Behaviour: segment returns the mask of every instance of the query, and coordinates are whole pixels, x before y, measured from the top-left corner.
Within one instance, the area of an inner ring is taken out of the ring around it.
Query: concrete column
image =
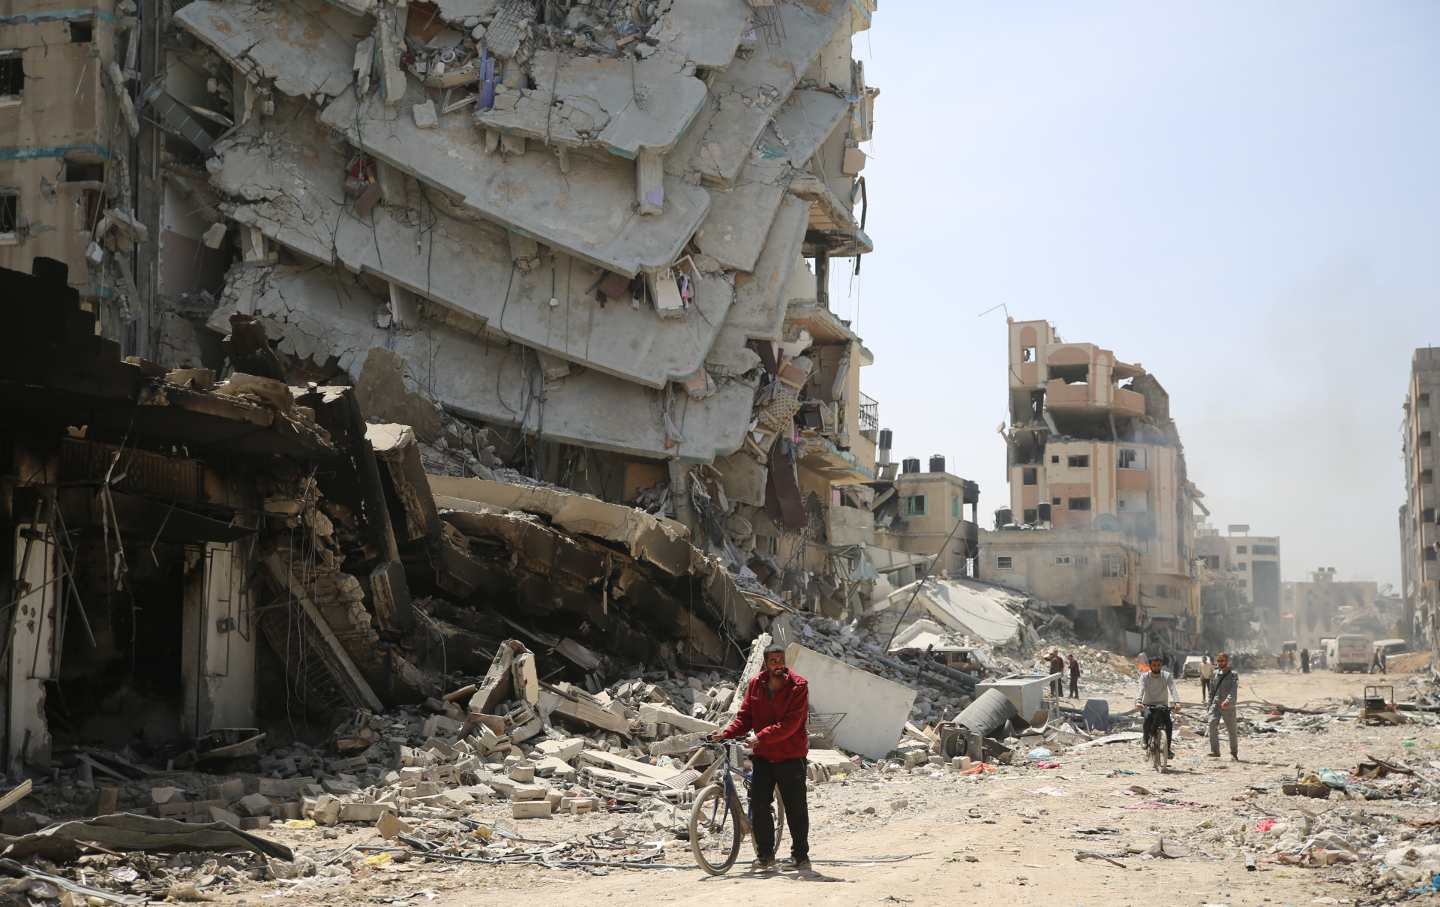
[[[231,543],[209,543],[189,550],[183,612],[182,684],[185,692],[181,722],[182,732],[196,738],[216,728],[255,726],[255,661],[258,627],[252,620],[243,553],[247,546],[243,542]]]
[[[8,691],[7,700],[7,774],[18,778],[24,765],[46,765],[50,762],[51,738],[45,713],[45,682],[53,678],[56,604],[59,600],[60,583],[55,582],[55,552],[53,543],[48,540],[48,525],[37,524],[18,524],[14,540],[14,557],[17,600],[11,617]]]

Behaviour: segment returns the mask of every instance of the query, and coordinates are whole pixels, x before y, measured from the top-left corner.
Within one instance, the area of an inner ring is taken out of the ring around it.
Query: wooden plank
[[[0,813],[12,806],[31,793],[33,785],[31,779],[27,779],[0,798]]]

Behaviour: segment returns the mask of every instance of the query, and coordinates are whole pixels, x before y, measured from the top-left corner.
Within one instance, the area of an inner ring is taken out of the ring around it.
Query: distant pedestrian
[[[1048,663],[1049,673],[1053,675],[1050,686],[1052,696],[1058,699],[1064,696],[1063,677],[1065,670],[1065,660],[1057,650],[1052,650]]]
[[[1310,673],[1310,663],[1311,657],[1308,648],[1305,648],[1300,651],[1300,661],[1302,673],[1306,674]]]
[[[1203,657],[1199,670],[1202,692],[1201,703],[1207,703],[1209,699],[1209,692],[1211,684],[1215,671],[1215,666],[1208,654]]]
[[[1226,728],[1232,760],[1238,760],[1238,739],[1236,709],[1238,702],[1238,676],[1231,669],[1228,654],[1222,652],[1217,655],[1217,669],[1212,682],[1209,698],[1207,702],[1209,722],[1210,757],[1220,757],[1219,726],[1223,722]]]
[[[1383,651],[1377,648],[1374,653],[1374,656],[1371,667],[1371,673],[1378,671],[1382,675],[1386,675],[1386,656]]]
[[[1070,698],[1075,699],[1079,699],[1078,690],[1078,685],[1081,672],[1080,664],[1075,654],[1072,652],[1069,656],[1068,660],[1070,683]]]

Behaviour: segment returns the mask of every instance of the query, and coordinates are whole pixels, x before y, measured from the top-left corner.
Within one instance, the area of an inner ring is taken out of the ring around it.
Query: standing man
[[[1386,675],[1386,655],[1378,646],[1374,651],[1374,657],[1372,662],[1371,671],[1372,675],[1377,669],[1381,675]]]
[[[1232,760],[1238,761],[1238,748],[1236,706],[1238,702],[1238,675],[1231,670],[1228,653],[1217,654],[1217,670],[1212,683],[1208,702],[1210,757],[1216,758],[1220,756],[1218,725],[1223,721],[1226,728]]]
[[[1201,703],[1208,703],[1210,686],[1215,672],[1215,667],[1210,656],[1204,655],[1199,669],[1202,692]]]
[[[808,681],[786,668],[784,647],[774,643],[764,650],[764,668],[747,686],[741,706],[732,723],[711,737],[716,740],[732,739],[753,731],[750,806],[757,859],[752,864],[752,870],[767,871],[774,867],[774,821],[772,807],[774,789],[778,787],[791,836],[791,856],[788,867],[805,873],[811,870],[808,852],[807,758],[808,752]]]
[[[1308,647],[1300,650],[1300,658],[1301,670],[1304,675],[1310,673],[1310,662],[1311,658]]]
[[[1072,652],[1069,656],[1068,660],[1070,683],[1070,698],[1074,699],[1078,699],[1078,684],[1081,672],[1080,664],[1075,654]]]
[[[1065,661],[1057,650],[1053,650],[1049,657],[1048,667],[1050,675],[1060,675],[1053,677],[1051,684],[1051,694],[1057,699],[1062,697],[1064,693],[1063,684],[1063,677],[1065,670]]]

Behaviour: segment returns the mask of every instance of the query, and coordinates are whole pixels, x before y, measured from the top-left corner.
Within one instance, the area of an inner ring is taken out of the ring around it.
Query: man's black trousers
[[[766,859],[774,858],[775,843],[774,839],[773,792],[778,787],[791,837],[791,857],[797,861],[808,859],[808,812],[806,782],[807,762],[805,758],[776,762],[754,757],[750,794],[750,803],[757,858]]]

